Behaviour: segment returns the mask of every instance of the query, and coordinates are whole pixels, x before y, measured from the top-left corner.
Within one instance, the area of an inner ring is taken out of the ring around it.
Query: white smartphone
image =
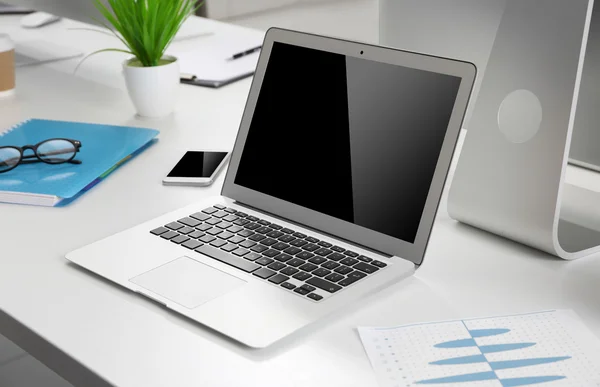
[[[212,184],[219,172],[227,162],[230,156],[229,152],[219,151],[187,151],[175,166],[163,180],[163,185],[194,186],[207,186]]]

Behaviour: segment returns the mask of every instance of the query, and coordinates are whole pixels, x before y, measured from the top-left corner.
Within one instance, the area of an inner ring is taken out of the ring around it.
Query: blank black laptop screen
[[[281,43],[275,41],[270,57],[235,179],[235,184],[323,213],[408,242],[414,243],[430,187],[459,89],[461,78],[422,70],[387,64]]]

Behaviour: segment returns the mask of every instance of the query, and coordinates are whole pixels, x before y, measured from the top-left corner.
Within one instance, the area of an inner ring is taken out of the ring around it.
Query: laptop
[[[335,311],[411,275],[422,262],[476,74],[475,66],[470,63],[280,29],[271,29],[267,32],[221,194],[149,221],[66,255],[68,260],[252,348],[264,348]]]

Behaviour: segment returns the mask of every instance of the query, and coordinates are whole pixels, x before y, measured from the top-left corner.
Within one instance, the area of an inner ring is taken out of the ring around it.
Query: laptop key
[[[359,262],[357,259],[351,258],[346,258],[342,260],[341,259],[340,263],[347,266],[352,266]]]
[[[212,214],[213,217],[218,218],[223,218],[228,215],[228,213],[224,211],[219,211],[217,212]]]
[[[246,217],[249,215],[245,213],[240,211],[237,211],[235,214],[236,216],[241,217]]]
[[[263,257],[255,261],[258,264],[265,266],[269,265],[274,262],[274,260],[267,257]]]
[[[177,230],[180,234],[185,235],[189,234],[196,229],[187,226],[182,228],[178,230]]]
[[[236,235],[234,236],[228,240],[231,243],[235,243],[237,244],[241,242],[245,241],[245,238],[243,238],[239,236]]]
[[[304,245],[308,244],[308,242],[304,240],[300,239],[293,240],[295,241],[290,242],[290,245],[297,247],[300,247]]]
[[[306,273],[307,272],[300,271],[300,272],[294,275],[293,278],[297,279],[301,281],[304,281],[312,277],[310,274]]]
[[[292,259],[286,262],[289,265],[295,267],[297,267],[304,264],[305,262],[304,260],[297,258],[292,258]]]
[[[288,254],[293,255],[294,255],[302,251],[301,249],[292,246],[284,250],[283,251]]]
[[[198,213],[191,214],[190,217],[196,219],[200,221],[204,221],[211,218],[210,217],[210,216],[201,212],[196,212]]]
[[[383,268],[387,266],[387,264],[380,261],[374,260],[371,263],[371,264],[380,268]]]
[[[227,229],[230,232],[234,233],[238,233],[238,232],[243,230],[243,228],[239,226],[232,226]]]
[[[336,262],[332,261],[327,261],[321,265],[322,267],[328,269],[328,270],[332,270],[340,266],[340,264]]]
[[[238,211],[232,208],[226,208],[224,209],[223,210],[228,213],[233,214],[237,212]]]
[[[246,240],[238,245],[248,249],[256,245],[256,242],[250,241],[251,240]]]
[[[361,262],[352,267],[356,270],[359,270],[365,273],[370,274],[371,274],[379,270],[379,268],[373,265],[368,264],[363,262]]]
[[[274,239],[270,238],[266,238],[260,241],[260,243],[264,245],[269,246],[276,244],[278,242]]]
[[[323,247],[328,248],[333,246],[332,244],[324,241],[322,241],[318,243],[318,245]]]
[[[203,210],[202,211],[202,212],[210,215],[211,214],[218,212],[218,208],[212,207],[208,207],[210,208],[207,208]]]
[[[373,259],[365,256],[363,255],[361,255],[357,257],[357,259],[364,262],[369,263],[373,261]]]
[[[332,253],[332,251],[326,248],[321,248],[315,251],[313,252],[321,256],[326,256]]]
[[[226,229],[232,226],[232,223],[227,222],[223,221],[219,222],[221,223],[216,224],[217,227],[222,229]]]
[[[318,268],[318,266],[311,263],[305,263],[305,264],[300,266],[299,268],[302,270],[307,271],[305,272],[310,272]]]
[[[307,260],[315,256],[313,255],[315,254],[311,254],[313,253],[303,251],[299,253],[295,256],[301,259]]]
[[[153,234],[153,235],[157,235],[157,236],[165,233],[169,230],[168,229],[164,227],[159,227],[149,232]]]
[[[223,210],[227,207],[225,206],[220,204],[216,204],[212,206],[216,208],[218,209]]]
[[[287,244],[282,242],[278,242],[274,244],[273,243],[272,248],[279,250],[284,250],[289,247],[291,247]]]
[[[217,235],[220,239],[226,240],[234,236],[233,235],[233,234],[226,231],[224,231]]]
[[[237,249],[239,247],[235,244],[228,243],[228,244],[220,248],[223,250],[228,252],[232,252],[232,251]]]
[[[191,238],[198,239],[204,236],[206,234],[200,231],[197,230],[187,235]]]
[[[278,230],[282,229],[282,226],[281,226],[277,224],[272,223],[268,226],[276,230]]]
[[[187,217],[185,218],[179,219],[178,222],[190,227],[195,227],[201,223],[200,221]]]
[[[310,243],[318,243],[320,240],[316,238],[312,237],[306,237],[305,240]]]
[[[237,248],[237,249],[233,251],[233,254],[241,257],[249,253],[250,252],[246,249],[242,248]]]
[[[280,270],[280,274],[281,273],[288,276],[292,276],[299,272],[299,270],[295,268],[287,266],[284,269]]]
[[[247,216],[246,219],[248,219],[250,221],[254,222],[259,220],[260,219],[254,216]]]
[[[208,220],[204,223],[206,223],[210,225],[215,225],[221,222],[221,220],[217,218],[212,218]]]
[[[263,279],[267,279],[272,276],[276,274],[275,272],[266,268],[261,268],[253,273],[253,275]]]
[[[319,277],[324,277],[332,273],[331,272],[331,271],[321,267],[311,272],[311,274],[312,274]]]
[[[262,254],[268,257],[274,257],[280,254],[280,251],[273,249],[269,249],[269,250],[262,252]]]
[[[234,224],[239,226],[243,226],[250,223],[250,221],[246,219],[239,219],[233,222]]]
[[[294,237],[299,238],[305,238],[308,236],[299,232],[294,232],[296,233],[292,234]]]
[[[319,246],[315,244],[307,244],[309,245],[304,245],[302,248],[307,251],[311,252],[315,251],[319,249]]]
[[[227,242],[222,240],[215,240],[211,242],[210,245],[218,248],[223,246],[227,244]]]
[[[347,250],[343,253],[346,255],[352,257],[358,257],[359,255],[358,253],[348,250]]]
[[[307,291],[307,292],[311,292],[315,290],[316,290],[316,288],[312,286],[305,284],[300,287],[300,288]]]
[[[324,278],[327,280],[335,283],[345,278],[343,275],[336,273],[332,273],[328,275]]]
[[[252,241],[256,241],[257,242],[267,238],[263,235],[259,234],[255,234],[248,238],[248,239]]]
[[[280,242],[288,243],[296,239],[296,238],[293,237],[289,235],[283,235],[282,237],[278,238]]]
[[[344,275],[349,273],[352,272],[352,269],[346,266],[343,266],[343,265],[333,270],[337,273],[342,274]]]
[[[161,234],[160,237],[164,239],[169,240],[174,238],[180,235],[176,232],[172,231],[168,231],[168,232]]]
[[[333,261],[339,261],[342,259],[346,258],[346,256],[340,253],[336,252],[333,253],[327,256],[327,258]]]
[[[339,246],[334,246],[329,248],[334,251],[335,252],[336,252],[340,253],[345,251],[346,250]]]
[[[361,279],[366,277],[367,276],[363,273],[358,272],[354,272],[350,274],[343,280],[338,282],[338,284],[345,287],[350,285],[356,282]]]
[[[255,245],[257,246],[253,246],[250,250],[258,253],[261,253],[269,249],[265,246],[259,245]]]
[[[257,221],[257,223],[262,225],[267,226],[271,224],[271,223],[265,220],[261,220]]]
[[[286,265],[280,262],[273,262],[272,264],[268,265],[268,268],[273,269],[271,270],[279,271],[285,268],[286,266]]]
[[[189,240],[190,239],[188,236],[182,235],[180,235],[170,240],[172,242],[178,244],[180,244]]]
[[[285,234],[279,231],[272,231],[267,234],[265,234],[269,237],[274,238],[278,238],[284,235],[286,235]]]
[[[262,257],[260,254],[254,252],[250,252],[250,253],[243,256],[243,258],[252,261],[254,261]]]
[[[250,237],[254,235],[255,235],[252,231],[248,230],[245,230],[238,232],[238,236],[239,235],[243,237]]]
[[[268,233],[272,231],[269,227],[263,226],[256,229],[255,228],[255,232],[259,233],[264,234]]]
[[[279,231],[283,232],[287,234],[291,234],[294,233],[294,230],[292,230],[288,228],[284,228]]]
[[[330,293],[334,293],[342,289],[342,287],[336,284],[330,282],[321,278],[316,277],[312,277],[305,282],[308,284],[314,286],[318,288],[326,291]]]
[[[316,301],[319,301],[324,298],[323,297],[315,293],[311,293],[307,295],[307,297],[312,299]]]
[[[203,245],[196,249],[195,251],[206,255],[212,258],[224,263],[232,266],[249,273],[254,271],[260,268],[260,266],[253,263],[242,258],[237,257],[208,245]]]
[[[208,224],[203,224],[196,227],[196,229],[200,231],[206,231],[212,228],[212,226]]]
[[[237,220],[238,218],[237,216],[233,215],[229,215],[225,217],[224,216],[223,220],[229,222],[233,222]]]
[[[268,281],[273,283],[276,284],[280,284],[290,279],[286,276],[282,274],[276,274],[268,279]]]
[[[294,292],[299,293],[297,294],[305,295],[309,293],[309,292],[304,289],[300,288],[296,288],[295,290],[294,288]]]
[[[177,222],[174,222],[167,224],[165,227],[172,230],[178,230],[184,227],[184,225]]]
[[[215,240],[216,238],[212,236],[208,235],[202,236],[204,237],[199,238],[200,241],[205,243],[209,243]]]
[[[327,261],[327,259],[323,257],[319,256],[315,256],[307,261],[315,264],[320,265],[325,262]]]
[[[193,250],[202,245],[203,243],[193,239],[191,239],[181,245],[189,249]]]
[[[274,257],[274,259],[281,262],[285,262],[293,258],[291,256],[284,253],[282,253]]]
[[[244,226],[245,228],[251,230],[255,230],[261,227],[261,226],[255,223],[249,223]]]
[[[286,289],[291,290],[295,288],[296,288],[296,286],[290,283],[286,282],[285,282],[280,285],[280,286]]]

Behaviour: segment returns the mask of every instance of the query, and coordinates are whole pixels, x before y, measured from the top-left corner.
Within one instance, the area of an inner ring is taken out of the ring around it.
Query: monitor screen
[[[459,77],[377,62],[283,43],[274,42],[234,182],[239,185],[410,243],[414,243],[461,82]]]

